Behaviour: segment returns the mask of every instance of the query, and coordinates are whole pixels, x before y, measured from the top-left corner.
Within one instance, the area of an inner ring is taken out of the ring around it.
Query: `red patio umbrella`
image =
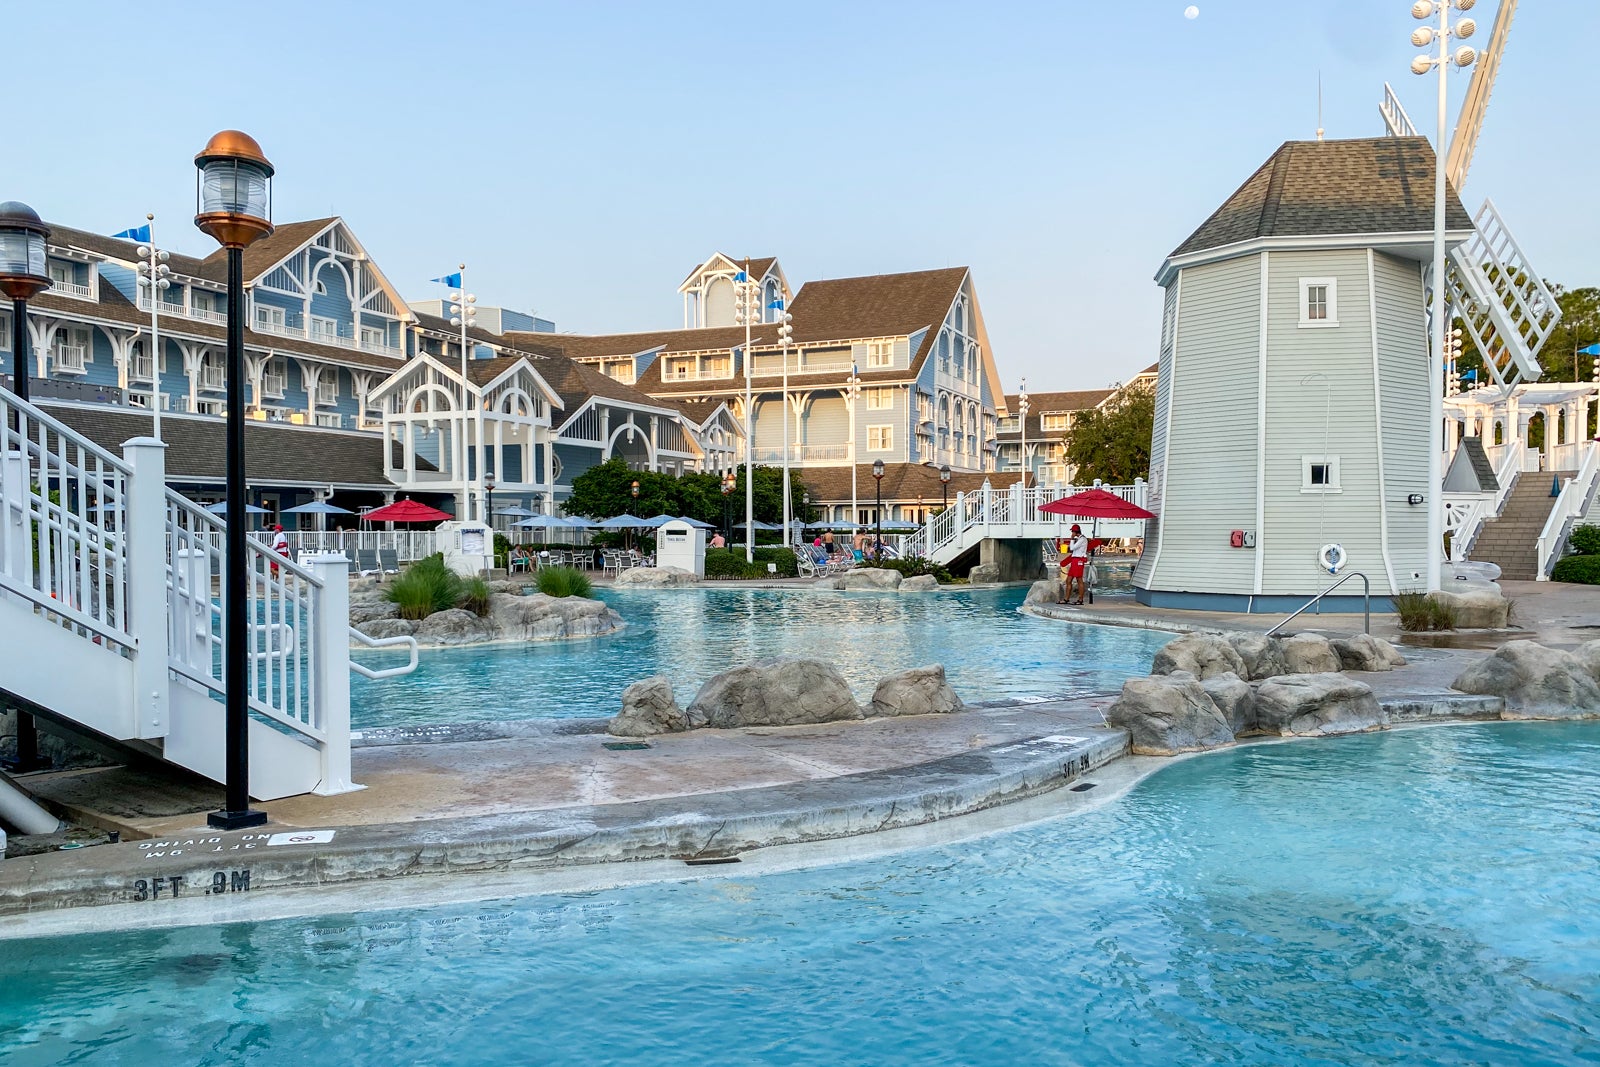
[[[363,521],[382,522],[416,523],[452,519],[450,514],[419,502],[405,498],[392,504],[375,509],[361,516]]]
[[[1148,519],[1156,517],[1153,513],[1104,489],[1092,488],[1040,506],[1040,510],[1049,513],[1080,517],[1119,519]]]

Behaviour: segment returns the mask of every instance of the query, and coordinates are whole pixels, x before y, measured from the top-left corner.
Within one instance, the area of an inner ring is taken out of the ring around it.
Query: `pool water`
[[[1025,695],[1085,694],[1118,690],[1127,677],[1146,674],[1155,651],[1173,637],[1172,633],[1044,621],[1017,613],[1027,590],[1015,587],[932,593],[820,593],[803,590],[715,589],[652,591],[606,590],[599,593],[629,624],[612,636],[561,641],[423,651],[416,673],[382,681],[352,678],[352,715],[355,728],[472,721],[611,716],[619,710],[621,691],[633,682],[657,673],[671,677],[680,703],[689,703],[702,683],[719,672],[763,658],[786,655],[821,658],[838,666],[863,702],[883,675],[914,666],[942,662],[953,686],[969,702]],[[357,657],[376,666],[393,660],[367,654]]]
[[[481,905],[9,943],[0,948],[0,1060],[17,1067],[65,1063],[650,1064],[1567,1064],[1600,1060],[1600,724],[1516,724],[1451,727],[1241,749],[1174,764],[1114,803],[1086,814],[955,845],[762,878],[714,879]]]

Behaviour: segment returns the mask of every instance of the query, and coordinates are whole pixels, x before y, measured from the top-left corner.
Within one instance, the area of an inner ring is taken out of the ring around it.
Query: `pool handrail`
[[[351,671],[373,680],[379,680],[408,674],[415,670],[419,663],[419,646],[414,636],[402,635],[380,638],[371,637],[352,626],[349,630],[350,637],[368,648],[380,648],[406,645],[409,650],[409,661],[405,666],[381,669],[372,669],[351,659],[349,666]]]
[[[1368,576],[1361,572],[1351,571],[1340,577],[1328,587],[1310,599],[1303,605],[1266,632],[1265,636],[1272,636],[1309,608],[1318,603],[1331,592],[1352,578],[1361,578],[1364,588],[1364,626],[1363,633],[1370,634],[1371,630],[1370,583]]]

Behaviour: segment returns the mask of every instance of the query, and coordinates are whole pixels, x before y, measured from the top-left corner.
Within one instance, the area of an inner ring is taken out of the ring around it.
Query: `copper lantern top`
[[[195,163],[199,166],[216,159],[241,159],[255,163],[264,168],[268,177],[274,175],[274,169],[256,140],[244,132],[236,130],[223,130],[213,136],[202,151],[195,156]]]

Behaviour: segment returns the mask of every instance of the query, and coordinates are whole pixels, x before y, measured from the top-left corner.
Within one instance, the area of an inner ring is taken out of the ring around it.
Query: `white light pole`
[[[1022,478],[1021,483],[1023,489],[1027,489],[1028,458],[1027,451],[1026,422],[1029,407],[1029,402],[1026,390],[1026,380],[1024,377],[1020,383],[1018,404],[1020,433]]]
[[[152,437],[161,440],[161,345],[159,333],[158,308],[161,292],[170,288],[168,261],[170,257],[167,251],[156,249],[153,238],[153,212],[147,216],[149,245],[139,245],[136,252],[141,258],[138,264],[138,286],[149,291],[151,323],[150,351],[152,374],[152,388],[151,405],[153,416]]]
[[[784,306],[784,302],[780,299],[776,305],[780,312],[779,334],[782,351],[783,431],[784,445],[782,474],[784,544],[791,544],[792,534],[791,526],[792,516],[790,470],[791,447],[788,432],[789,395],[788,386],[788,368],[790,347],[792,338],[792,317]]]
[[[1452,9],[1464,12],[1475,6],[1475,0],[1416,0],[1410,11],[1418,21],[1438,16],[1438,30],[1422,25],[1411,34],[1412,44],[1423,49],[1437,43],[1437,56],[1422,54],[1412,59],[1411,70],[1419,76],[1438,70],[1438,104],[1435,149],[1435,186],[1431,329],[1429,376],[1429,415],[1430,419],[1427,500],[1428,509],[1426,578],[1427,592],[1441,589],[1441,561],[1443,538],[1442,463],[1444,443],[1443,412],[1445,349],[1448,309],[1446,303],[1446,195],[1445,156],[1447,152],[1447,72],[1451,66],[1470,67],[1478,56],[1473,48],[1464,45],[1452,56],[1448,50],[1452,35],[1463,40],[1476,32],[1474,19],[1461,18],[1452,29],[1450,18]]]
[[[471,402],[468,373],[469,353],[468,327],[475,323],[475,295],[466,291],[464,280],[465,264],[458,264],[458,273],[455,279],[460,288],[451,293],[451,325],[459,327],[463,400],[462,436],[466,436],[468,407]],[[471,447],[477,452],[476,463],[468,462],[471,458],[463,440],[463,519],[471,519],[473,494],[471,473],[475,465],[479,481],[485,477],[484,470],[482,404],[475,404],[473,419],[474,440]],[[479,520],[487,522],[487,517],[484,513],[484,495],[480,490],[476,495]]]
[[[847,380],[845,394],[847,404],[849,424],[849,461],[851,473],[851,505],[850,520],[852,535],[858,522],[856,430],[856,409],[861,390],[861,382],[856,365],[852,364],[851,375]]]
[[[745,386],[745,406],[747,439],[745,453],[746,509],[746,529],[745,546],[747,563],[753,562],[753,455],[755,424],[752,391],[752,329],[760,310],[759,286],[749,277],[749,262],[747,258],[744,269],[735,275],[735,323],[745,326],[745,342],[743,351]]]

